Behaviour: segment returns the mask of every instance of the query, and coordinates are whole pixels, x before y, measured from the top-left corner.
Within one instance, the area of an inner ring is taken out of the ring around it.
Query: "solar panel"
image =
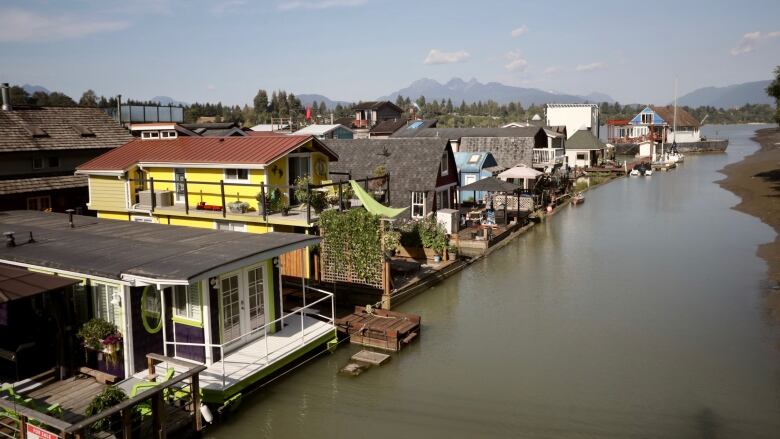
[[[415,121],[409,125],[408,129],[416,129],[420,127],[423,123],[423,121]]]

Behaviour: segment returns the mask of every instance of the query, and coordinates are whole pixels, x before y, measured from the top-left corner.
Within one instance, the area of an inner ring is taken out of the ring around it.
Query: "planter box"
[[[401,257],[409,258],[414,259],[421,259],[434,260],[435,253],[432,249],[420,247],[407,247],[399,246],[397,250],[397,255]]]
[[[229,213],[246,213],[248,209],[248,205],[246,204],[230,203],[227,205]]]

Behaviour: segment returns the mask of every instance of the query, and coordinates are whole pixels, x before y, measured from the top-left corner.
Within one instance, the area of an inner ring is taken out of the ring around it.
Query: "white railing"
[[[308,314],[319,317],[335,328],[335,305],[333,293],[317,288],[303,285],[304,293],[304,306],[292,312],[285,315],[283,309],[283,304],[279,304],[282,308],[282,317],[267,323],[260,327],[240,336],[219,344],[214,344],[165,341],[165,345],[182,346],[202,347],[206,349],[219,348],[222,373],[222,390],[226,388],[226,382],[227,374],[225,368],[226,359],[225,350],[229,345],[242,340],[247,340],[247,344],[261,338],[258,334],[262,332],[265,345],[265,355],[258,358],[231,373],[240,372],[248,367],[262,364],[266,367],[271,364],[270,357],[275,353],[297,344],[301,347],[306,344],[306,336],[304,315]],[[269,334],[269,328],[280,322],[283,330],[285,320],[294,319],[296,314],[300,314],[300,338],[296,336],[290,337],[290,341],[270,351],[268,343],[269,337],[275,334]],[[330,301],[331,312],[330,316],[307,312],[308,310],[312,310],[314,306],[325,301]],[[325,296],[307,305],[305,300],[306,290],[309,290],[324,294]],[[240,348],[233,349],[240,350]]]
[[[542,165],[547,166],[559,164],[563,164],[565,155],[565,150],[562,148],[534,148],[533,150],[532,161],[533,165]]]

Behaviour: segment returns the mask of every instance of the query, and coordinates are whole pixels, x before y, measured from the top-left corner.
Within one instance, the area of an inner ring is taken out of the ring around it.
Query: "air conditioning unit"
[[[447,234],[455,234],[458,232],[459,220],[459,211],[452,209],[439,209],[436,213],[437,222],[443,226]]]
[[[155,207],[164,207],[173,205],[173,191],[154,191],[155,203]],[[152,203],[152,194],[150,190],[138,191],[139,199],[139,205],[146,207],[151,207]]]

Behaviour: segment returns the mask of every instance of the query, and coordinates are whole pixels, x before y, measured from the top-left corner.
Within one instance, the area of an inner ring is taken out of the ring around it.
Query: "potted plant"
[[[85,347],[98,351],[104,350],[104,340],[109,340],[112,344],[116,344],[121,341],[121,336],[116,325],[99,318],[95,318],[84,323],[77,333],[77,337],[81,339]]]
[[[387,174],[385,166],[380,165],[375,167],[373,171],[373,176],[375,179],[370,181],[369,186],[373,191],[375,199],[383,203],[384,193],[384,187],[386,179],[384,178]]]
[[[127,394],[120,388],[116,386],[108,386],[89,403],[85,411],[85,416],[90,417],[100,413],[110,408],[115,406],[128,399]],[[121,422],[121,415],[118,413],[110,417],[99,420],[89,427],[94,431],[101,431],[109,429],[111,425]]]
[[[352,188],[351,184],[346,184],[348,185],[342,186],[342,209],[345,210],[350,209],[352,205],[352,200],[355,196],[354,192]]]
[[[258,192],[255,197],[258,203],[257,211],[260,216],[264,216],[268,208],[268,202],[269,204],[268,196],[262,192]]]
[[[400,231],[392,230],[388,230],[384,232],[383,241],[383,246],[385,254],[388,258],[390,258],[395,255],[397,247],[400,245],[401,235]]]
[[[249,207],[249,203],[240,201],[240,197],[238,193],[236,195],[236,201],[228,203],[227,207],[230,213],[246,213]]]

